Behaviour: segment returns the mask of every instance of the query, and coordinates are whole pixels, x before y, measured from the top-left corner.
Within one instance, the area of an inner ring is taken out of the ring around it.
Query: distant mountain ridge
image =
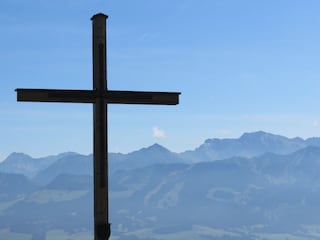
[[[263,132],[247,133],[236,139],[208,139],[195,150],[182,153],[174,153],[158,144],[127,154],[109,153],[109,178],[110,218],[113,236],[119,239],[186,239],[215,239],[220,240],[293,239],[306,240],[319,238],[320,206],[320,153],[319,138],[302,139],[285,137]],[[5,167],[0,166],[0,239],[8,239],[8,232],[26,234],[27,239],[45,239],[47,232],[62,233],[60,239],[75,239],[83,230],[92,235],[93,197],[92,154],[87,156],[74,153],[54,156],[47,161],[43,157],[44,165],[36,166],[39,160],[26,155],[13,153],[3,163]],[[22,174],[4,172],[4,170],[14,171],[16,166]]]
[[[61,158],[68,157],[77,153],[70,152],[62,153],[57,155],[45,157],[37,158],[33,158],[26,154],[13,152],[15,153],[10,154],[5,160],[0,163],[0,172],[2,172],[22,174],[28,177],[33,177],[40,171],[48,167],[55,162]]]
[[[219,139],[215,138],[206,140],[204,143],[194,150],[182,153],[182,158],[189,160],[192,162],[207,161],[218,160],[228,158],[235,156],[250,158],[264,154],[269,152],[279,154],[288,154],[309,146],[320,146],[320,138],[309,138],[305,140],[298,137],[294,138],[290,138],[261,131],[250,133],[245,133],[240,137],[236,139]]]
[[[236,156],[249,158],[259,156],[268,152],[278,154],[289,154],[309,146],[313,146],[320,147],[320,138],[315,137],[304,140],[298,137],[294,138],[290,138],[261,131],[244,134],[241,137],[233,139],[217,139],[219,138],[208,139],[196,149],[187,151],[180,153],[173,153],[161,145],[157,144],[126,154],[116,153],[109,153],[109,167],[111,172],[120,169],[126,170],[143,167],[159,163],[190,163],[219,160]],[[70,152],[47,157],[39,158],[34,158],[22,153],[13,153],[0,163],[0,172],[13,173],[20,173],[30,178],[37,178],[47,183],[60,173],[60,169],[64,169],[64,174],[92,174],[92,155],[82,155]]]
[[[165,164],[166,163],[175,163],[182,162],[185,160],[178,154],[170,151],[164,147],[158,144],[154,144],[150,146],[127,154],[109,154],[110,170],[113,171],[119,169],[130,169],[143,167],[159,163]]]
[[[88,175],[92,175],[93,168],[92,167],[92,155],[83,155],[74,153],[70,155],[63,155],[63,156],[59,158],[46,168],[36,174],[33,179],[42,185],[45,185],[52,181],[54,178],[61,174],[65,174]]]

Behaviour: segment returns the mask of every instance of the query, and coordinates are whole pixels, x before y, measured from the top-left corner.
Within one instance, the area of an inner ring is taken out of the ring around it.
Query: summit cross
[[[104,240],[109,239],[111,232],[109,220],[108,173],[108,158],[107,119],[107,108],[108,104],[143,104],[166,105],[178,105],[180,92],[155,92],[133,91],[116,91],[107,89],[106,52],[106,23],[107,15],[100,13],[95,15],[91,18],[93,31],[93,90],[69,90],[47,89],[16,89],[17,95],[17,101],[40,102],[53,102],[76,103],[89,103],[93,104],[93,163],[94,189],[94,240]]]

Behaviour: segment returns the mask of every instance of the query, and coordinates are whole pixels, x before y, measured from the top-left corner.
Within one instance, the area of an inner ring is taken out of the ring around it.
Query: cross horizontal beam
[[[17,95],[17,101],[38,102],[61,102],[84,103],[94,103],[95,101],[95,95],[93,91],[91,90],[70,90],[38,89],[16,89]]]
[[[81,103],[95,103],[97,99],[102,97],[106,99],[106,103],[115,104],[142,104],[165,105],[177,105],[179,102],[179,98],[180,92],[155,92],[133,91],[122,91],[106,90],[101,92],[94,90],[72,90],[38,89],[16,89],[17,95],[17,101],[38,102],[58,102]]]
[[[132,91],[116,91],[108,90],[107,89],[106,94],[107,103],[118,104],[144,104],[165,105],[177,105],[179,102],[179,95],[182,93],[176,92],[154,92]]]

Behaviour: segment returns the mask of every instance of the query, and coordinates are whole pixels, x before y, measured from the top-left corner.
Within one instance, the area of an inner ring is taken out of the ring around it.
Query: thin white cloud
[[[164,131],[164,130],[161,129],[157,127],[153,127],[152,130],[153,136],[156,138],[164,138],[166,135]]]
[[[312,124],[312,126],[316,128],[319,127],[319,121],[318,120],[314,120]]]

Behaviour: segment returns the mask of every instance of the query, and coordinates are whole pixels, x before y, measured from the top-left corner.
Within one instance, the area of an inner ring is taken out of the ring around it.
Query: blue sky
[[[305,138],[320,135],[320,14],[320,0],[271,0],[265,1],[243,0],[134,0],[62,0],[51,1],[45,0],[1,0],[0,5],[0,82],[0,124],[1,142],[0,161],[12,152],[23,152],[36,157],[70,151],[88,154],[92,152],[92,105],[81,104],[17,103],[14,88],[27,88],[92,89],[91,28],[91,16],[100,11],[110,16],[107,22],[108,42],[108,88],[114,90],[181,91],[180,106],[125,106],[117,105],[109,106],[109,150],[113,152],[129,152],[158,142],[173,151],[178,152],[195,148],[208,138],[239,137],[242,133],[262,130],[291,137],[299,136]]]

